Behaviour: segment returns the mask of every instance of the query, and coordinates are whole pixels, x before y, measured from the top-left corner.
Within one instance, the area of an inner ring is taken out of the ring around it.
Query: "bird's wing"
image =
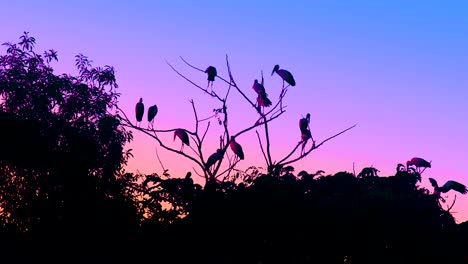
[[[436,188],[437,186],[438,188],[438,185],[435,179],[431,178],[429,178],[429,180],[432,186]]]
[[[441,187],[441,191],[445,193],[451,189],[459,192],[463,194],[465,194],[467,193],[467,189],[466,189],[465,185],[462,184],[455,181],[449,180]]]

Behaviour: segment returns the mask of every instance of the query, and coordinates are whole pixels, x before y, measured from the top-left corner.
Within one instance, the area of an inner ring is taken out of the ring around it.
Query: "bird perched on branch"
[[[254,91],[258,94],[265,94],[266,92],[263,84],[259,83],[257,79],[256,80],[255,78],[254,83],[252,87]]]
[[[183,151],[184,144],[188,146],[190,145],[189,137],[187,132],[185,130],[181,129],[176,129],[174,132],[173,142],[175,140],[176,136],[182,141],[181,150],[179,151]]]
[[[309,127],[310,121],[310,113],[307,113],[306,118],[301,118],[299,121],[299,125],[301,132],[303,132],[310,129]]]
[[[270,99],[269,99],[263,84],[263,78],[261,83],[260,84],[256,78],[252,87],[255,92],[257,93],[257,97],[256,102],[257,100],[257,106],[259,110],[261,106],[262,107],[268,107],[272,105],[272,103]]]
[[[144,107],[143,100],[144,99],[140,98],[138,103],[136,104],[135,111],[137,123],[140,122],[140,125],[144,114]]]
[[[208,82],[207,89],[209,86],[211,82],[211,88],[212,88],[215,77],[216,75],[217,77],[217,71],[215,67],[211,66],[210,66],[205,70],[205,74],[206,72],[208,75],[208,79],[207,77]]]
[[[148,108],[148,112],[147,119],[149,123],[153,123],[154,119],[154,118],[157,114],[158,113],[158,109],[157,105],[153,105]]]
[[[240,144],[236,142],[234,137],[231,136],[231,139],[230,146],[231,149],[241,161],[242,160],[244,159],[244,153],[242,148]]]
[[[283,96],[285,90],[289,85],[291,86],[295,86],[296,84],[296,82],[291,72],[288,71],[284,69],[280,69],[278,64],[274,66],[271,76],[272,75],[276,72],[283,80],[283,86],[280,98]],[[284,87],[284,82],[288,83],[288,86]]]
[[[410,166],[414,166],[416,167],[418,171],[416,172],[421,173],[427,168],[431,168],[431,163],[427,161],[422,158],[416,157],[415,157],[405,163],[407,164],[407,168]],[[420,168],[425,168],[421,171],[420,172]]]
[[[441,198],[440,195],[442,193],[446,193],[451,190],[457,191],[458,192],[462,194],[466,194],[468,191],[465,185],[462,184],[455,181],[450,180],[446,182],[443,186],[439,187],[437,182],[434,178],[429,178],[429,180],[431,184],[434,188],[434,190],[433,194],[437,197]]]
[[[217,151],[209,157],[206,163],[205,169],[208,171],[211,166],[213,165],[222,158],[223,154],[222,150],[221,149],[217,149]]]

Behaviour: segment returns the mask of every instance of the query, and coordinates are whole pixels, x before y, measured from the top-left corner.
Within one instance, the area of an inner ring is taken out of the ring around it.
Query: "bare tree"
[[[181,57],[182,61],[191,68],[204,74],[209,73],[207,88],[198,84],[181,73],[166,61],[170,68],[181,77],[190,83],[202,92],[218,101],[218,107],[213,110],[213,114],[207,118],[200,119],[194,100],[190,100],[194,116],[194,126],[193,130],[182,128],[163,129],[145,128],[136,126],[124,112],[120,109],[123,115],[122,120],[124,125],[137,130],[156,140],[162,148],[182,156],[194,162],[202,172],[198,172],[194,167],[195,173],[205,178],[206,183],[227,180],[236,177],[229,177],[240,160],[235,158],[227,152],[231,142],[240,135],[255,130],[258,138],[260,148],[269,172],[278,175],[278,171],[286,165],[290,164],[302,159],[328,141],[342,134],[356,126],[356,124],[316,144],[311,135],[300,140],[287,155],[279,159],[273,159],[271,153],[271,144],[269,130],[269,123],[277,119],[286,112],[286,107],[283,103],[289,86],[284,87],[276,103],[272,104],[264,90],[258,91],[254,88],[258,94],[256,102],[247,96],[244,89],[238,87],[232,72],[227,55],[226,60],[228,78],[221,77],[211,65],[206,71],[191,64]],[[228,106],[231,90],[238,92],[258,116],[258,120],[252,124],[246,124],[245,128],[239,131],[232,132],[229,127],[229,115]],[[193,150],[190,154],[174,148],[162,141],[157,133],[173,133],[177,131],[184,131],[190,136],[190,142],[195,143],[188,146]],[[223,131],[219,137],[219,147],[216,152],[207,157],[201,150],[213,118],[217,118],[217,122],[223,126]],[[213,81],[213,76],[228,86],[225,94],[221,95],[209,88]],[[309,139],[313,142],[306,150],[304,147]],[[264,129],[264,139],[260,136],[258,129]],[[261,77],[261,84],[263,88],[263,71]],[[265,106],[269,107],[269,111],[265,111]],[[206,125],[202,126],[204,121],[208,121]],[[298,153],[302,144],[303,150]],[[255,80],[254,85],[259,83]]]

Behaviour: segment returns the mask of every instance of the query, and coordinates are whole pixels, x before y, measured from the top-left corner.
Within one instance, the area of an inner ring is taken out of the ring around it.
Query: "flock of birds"
[[[441,198],[441,193],[446,193],[452,190],[456,191],[462,194],[466,194],[468,191],[465,185],[462,184],[458,182],[452,180],[448,180],[444,185],[440,186],[438,184],[436,180],[432,178],[428,178],[431,184],[433,188],[434,187],[433,195],[443,200],[442,196]],[[415,167],[417,172],[421,173],[427,168],[431,168],[431,163],[422,158],[416,157],[415,157],[410,160],[406,162],[406,167],[410,169],[410,165]],[[420,169],[423,168],[422,170]]]
[[[263,76],[260,84],[257,79],[254,80],[253,89],[257,93],[256,106],[258,109],[262,108],[262,113],[264,108],[273,105],[267,94],[264,85]],[[283,79],[283,84],[280,99],[283,95],[287,87],[296,85],[296,82],[291,72],[287,70],[279,68],[279,65],[275,65],[272,71],[271,76],[275,73]],[[307,114],[306,118],[301,118],[299,121],[299,126],[301,133],[301,138],[303,143],[302,148],[302,153],[308,140],[312,138],[309,126],[310,120],[310,114]],[[176,137],[180,139],[182,143],[180,150],[182,152],[185,145],[190,146],[190,139],[186,130],[182,129],[175,129],[174,134],[173,141],[175,141]],[[143,102],[143,98],[140,98],[135,108],[136,121],[136,126],[139,127],[143,119],[145,109]],[[234,137],[232,136],[229,144],[237,159],[244,160],[244,153],[241,145],[235,141]],[[208,158],[205,169],[207,170],[222,158],[224,152],[220,149],[216,149],[218,150]],[[208,76],[208,81],[207,88],[211,86],[212,90],[214,80],[217,75],[217,71],[214,66],[210,66],[204,71]],[[158,112],[158,108],[156,104],[148,108],[147,121],[148,119],[148,126],[153,125],[154,119]],[[286,82],[288,86],[284,86]]]
[[[464,194],[468,193],[466,186],[455,181],[450,180],[440,187],[435,179],[429,178],[430,183],[434,188],[433,194],[442,199],[440,193],[446,193],[451,190]],[[264,86],[263,76],[260,84],[256,78],[252,87],[257,94],[256,107],[263,109],[272,105]],[[296,82],[291,72],[287,70],[279,68],[279,65],[275,65],[271,74],[277,73],[283,81],[283,85],[280,97],[282,97],[287,87],[296,85]],[[301,154],[303,154],[305,146],[310,138],[313,141],[309,125],[310,123],[310,113],[307,113],[306,117],[299,120],[299,128],[301,133],[302,147]],[[427,168],[431,168],[431,163],[419,157],[415,157],[406,162],[406,169],[410,168],[410,166],[414,166],[416,172],[421,173]],[[180,139],[182,143],[180,151],[183,151],[184,145],[190,146],[190,139],[188,133],[183,129],[175,129],[173,140],[175,141],[176,137]],[[243,160],[245,156],[241,145],[235,141],[235,137],[231,137],[229,145],[231,149],[239,160]],[[220,148],[216,152],[210,155],[205,165],[205,169],[208,170],[217,162],[222,159],[224,153]],[[144,107],[143,100],[142,97],[136,105],[135,110],[137,124],[141,124],[144,114]],[[212,89],[214,80],[217,75],[216,67],[210,66],[205,71],[208,76],[208,83],[207,88],[211,85]],[[154,119],[158,112],[158,108],[155,104],[148,108],[147,118],[149,125],[153,125]],[[404,165],[399,164],[399,168]],[[288,85],[285,87],[285,82]]]

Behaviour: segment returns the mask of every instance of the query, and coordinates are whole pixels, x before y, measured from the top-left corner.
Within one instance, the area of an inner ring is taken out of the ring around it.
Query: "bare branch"
[[[223,101],[223,99],[219,97],[216,93],[212,92],[213,93],[208,92],[208,90],[204,88],[203,88],[189,79],[179,72],[166,60],[166,62],[171,68],[174,71],[180,76],[189,82],[193,85],[195,86],[207,94],[218,99],[219,101]]]
[[[268,164],[268,160],[264,151],[260,136],[257,130],[256,131],[256,132],[259,143],[263,156],[265,160],[266,164]]]
[[[132,123],[128,118],[126,114],[119,108],[117,107],[118,108],[120,112],[122,112],[125,117],[126,118],[120,118],[125,122],[123,125],[130,128],[140,131],[149,136],[155,139],[160,145],[160,146],[169,151],[176,153],[185,157],[193,161],[197,164],[202,168],[203,168],[203,164],[191,156],[181,151],[172,148],[167,146],[158,138],[156,134],[152,134],[146,129],[141,128],[134,125]],[[174,132],[175,129],[170,130]]]
[[[284,165],[290,164],[299,160],[306,156],[312,151],[318,148],[326,142],[338,136],[355,127],[357,124],[354,125],[330,137],[326,139],[317,145],[313,145],[308,151],[299,156],[299,157],[289,161],[283,163],[280,165],[286,166]],[[297,149],[297,148],[299,144],[298,144],[295,149]]]
[[[447,212],[451,212],[450,211],[453,207],[456,201],[457,196],[456,193],[453,201],[453,202],[451,206],[447,208]]]
[[[180,56],[181,60],[183,61],[189,66],[195,69],[204,73],[205,71],[192,65],[186,61],[183,57]],[[229,85],[230,85],[232,84],[217,74],[215,77],[218,78],[222,80]]]

